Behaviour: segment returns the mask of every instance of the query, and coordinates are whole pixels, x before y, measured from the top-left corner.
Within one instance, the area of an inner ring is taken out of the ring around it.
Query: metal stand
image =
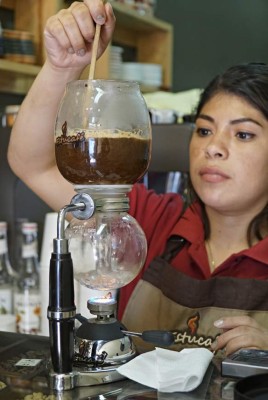
[[[73,265],[70,253],[68,247],[68,241],[64,236],[64,222],[66,213],[71,212],[80,219],[88,219],[94,214],[94,203],[91,197],[87,194],[77,194],[72,200],[72,203],[61,210],[58,215],[57,228],[57,237],[53,242],[53,252],[51,256],[50,267],[50,282],[49,303],[47,315],[49,320],[49,324],[51,355],[53,370],[50,374],[50,385],[54,390],[59,391],[69,390],[79,386],[87,386],[113,382],[125,378],[117,372],[115,365],[105,366],[96,366],[96,361],[91,367],[85,363],[79,368],[74,366],[74,350],[75,344],[74,323],[76,314],[76,310],[74,302],[74,290]],[[79,339],[79,344],[80,348],[87,342],[88,349],[96,345],[96,340],[90,339],[90,329],[88,332],[89,337]],[[136,354],[130,349],[130,354],[126,358],[127,361]],[[120,341],[125,341],[125,337],[120,330]],[[125,362],[124,357],[122,357],[121,362]],[[100,337],[97,341],[102,341]]]

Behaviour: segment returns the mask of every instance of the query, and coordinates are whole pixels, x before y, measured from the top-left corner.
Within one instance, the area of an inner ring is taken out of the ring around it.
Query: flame
[[[112,294],[112,292],[109,292],[102,297],[97,297],[91,298],[88,300],[92,303],[107,304],[111,304],[116,301],[113,297]]]

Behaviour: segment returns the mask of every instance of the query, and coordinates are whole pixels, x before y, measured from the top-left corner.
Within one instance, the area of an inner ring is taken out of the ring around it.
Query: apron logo
[[[192,336],[193,335],[197,332],[197,330],[199,325],[198,321],[199,323],[200,316],[198,312],[195,316],[189,318],[187,322],[188,330]]]
[[[198,331],[199,326],[200,314],[197,312],[196,314],[190,317],[187,321],[187,326],[185,330],[172,330],[175,339],[174,343],[177,344],[181,344],[185,345],[186,344],[197,345],[197,346],[209,348],[214,341],[217,335],[215,337],[202,335],[198,335],[197,331]]]

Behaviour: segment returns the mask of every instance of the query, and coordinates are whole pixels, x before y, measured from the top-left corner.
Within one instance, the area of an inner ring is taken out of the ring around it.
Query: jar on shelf
[[[5,107],[4,112],[2,115],[2,124],[1,122],[2,127],[7,127],[12,128],[14,124],[16,118],[20,107],[20,105],[9,105]]]

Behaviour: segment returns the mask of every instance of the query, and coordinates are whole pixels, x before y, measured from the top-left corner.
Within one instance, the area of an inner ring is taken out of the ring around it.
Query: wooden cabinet
[[[140,62],[161,64],[163,69],[163,88],[170,89],[172,81],[173,26],[159,19],[149,16],[140,15],[135,11],[120,3],[112,2],[117,21],[113,38],[113,42],[120,45],[130,47],[134,49],[137,57],[135,61]],[[0,83],[0,92],[6,92],[23,94],[27,92],[32,82],[40,69],[45,57],[43,42],[43,32],[45,23],[48,17],[54,14],[61,8],[67,6],[63,0],[2,0],[1,7],[5,7],[14,10],[15,29],[31,31],[34,35],[34,41],[37,57],[37,65],[20,64],[1,59],[0,62],[0,70],[1,74]],[[109,60],[110,46],[96,64],[96,78],[109,79]],[[86,69],[82,77],[88,76]]]

